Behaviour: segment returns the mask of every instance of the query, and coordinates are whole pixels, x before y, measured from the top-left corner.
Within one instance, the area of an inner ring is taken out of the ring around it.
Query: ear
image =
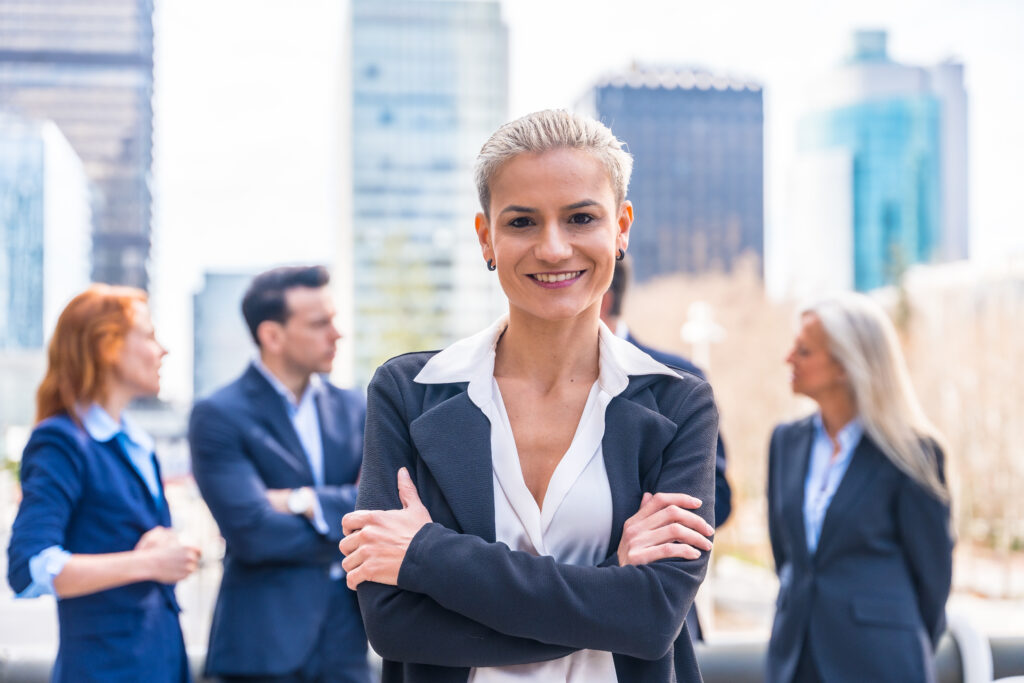
[[[489,222],[485,214],[481,212],[476,214],[475,221],[475,228],[478,240],[481,247],[482,254],[485,260],[494,260],[494,254],[490,231]]]
[[[260,344],[260,350],[274,354],[278,352],[281,346],[281,341],[283,333],[283,326],[278,322],[271,320],[265,320],[259,324],[256,331]]]
[[[632,204],[629,200],[624,200],[620,206],[617,220],[618,228],[618,234],[616,238],[616,249],[621,249],[625,252],[628,248],[630,230],[634,220],[634,216]]]

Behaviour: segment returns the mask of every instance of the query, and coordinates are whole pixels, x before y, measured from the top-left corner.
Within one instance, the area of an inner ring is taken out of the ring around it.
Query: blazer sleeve
[[[770,542],[776,574],[780,572],[787,561],[784,544],[782,540],[782,519],[778,517],[776,495],[779,484],[777,470],[779,463],[781,444],[783,436],[783,425],[775,427],[771,437],[769,448],[766,498],[767,502],[767,517]]]
[[[695,560],[668,559],[641,566],[577,566],[557,563],[551,556],[537,556],[510,550],[506,545],[455,532],[437,524],[427,524],[411,542],[397,580],[399,587],[430,596],[442,606],[502,633],[570,648],[602,650],[648,660],[662,659],[671,649],[707,569],[708,553]],[[714,495],[714,443],[717,433],[717,414],[709,385],[704,381],[680,398],[672,413],[677,429],[662,457],[661,468],[655,479],[654,491],[687,491],[705,500]],[[713,511],[700,511],[710,524]]]
[[[357,594],[368,639],[374,650],[386,660],[429,665],[472,667],[504,666],[550,660],[570,654],[575,649],[542,643],[535,640],[507,635],[446,608],[425,594],[365,581],[358,586]],[[363,467],[357,509],[398,509],[402,508],[393,476],[403,466],[414,472],[413,449],[399,389],[387,365],[377,370],[369,386]]]
[[[262,479],[244,449],[244,435],[234,419],[225,414],[209,399],[196,404],[190,418],[188,436],[191,450],[193,474],[201,493],[233,555],[245,563],[319,564],[340,561],[341,555],[335,542],[319,533],[306,519],[295,515],[278,513],[270,506]]]
[[[945,628],[945,605],[951,588],[953,540],[950,525],[950,507],[908,476],[905,476],[897,501],[898,526],[904,554],[913,578],[920,612],[934,649]],[[944,481],[942,461],[944,456],[936,447],[935,451],[941,477]]]
[[[52,546],[64,546],[65,531],[82,492],[82,461],[77,446],[70,437],[48,427],[40,427],[34,431],[24,451],[21,468],[22,499],[13,526],[8,551],[8,582],[17,595],[32,583],[29,560],[43,550]]]
[[[726,476],[726,457],[723,439],[719,433],[716,444],[715,477],[715,518],[714,527],[719,527],[727,520],[731,513],[731,487]]]

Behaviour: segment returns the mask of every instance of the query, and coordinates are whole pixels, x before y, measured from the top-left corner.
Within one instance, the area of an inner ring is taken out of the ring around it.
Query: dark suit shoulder
[[[397,380],[406,379],[411,382],[414,378],[431,358],[439,353],[439,350],[428,351],[410,352],[393,357],[388,360],[379,367],[377,372],[386,369]]]
[[[632,344],[650,356],[655,360],[675,370],[692,374],[702,379],[706,379],[705,375],[698,367],[688,360],[679,355],[653,348],[639,342],[630,334],[627,338]]]

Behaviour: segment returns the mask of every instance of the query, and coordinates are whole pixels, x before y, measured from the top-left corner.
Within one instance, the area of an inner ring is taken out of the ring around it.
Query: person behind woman
[[[780,587],[767,658],[767,680],[773,683],[816,681],[887,681],[908,683],[935,680],[931,654],[944,628],[944,606],[950,589],[953,541],[950,532],[949,494],[944,480],[941,438],[925,417],[914,394],[893,327],[881,308],[863,294],[845,293],[827,297],[802,310],[797,338],[786,360],[792,366],[792,391],[811,397],[819,406],[815,415],[775,428],[770,444],[768,489],[769,531]]]
[[[363,469],[356,511],[343,518],[347,537],[341,543],[348,584],[356,587],[370,643],[384,658],[384,681],[497,683],[512,680],[582,682],[700,680],[684,619],[706,570],[712,532],[717,415],[708,383],[690,374],[677,374],[609,331],[599,320],[601,300],[611,281],[615,261],[626,251],[634,212],[625,197],[632,162],[610,130],[593,120],[561,111],[543,111],[504,125],[483,146],[475,167],[482,210],[475,221],[483,258],[496,273],[508,300],[509,314],[487,329],[440,352],[401,355],[380,367],[370,383]]]
[[[133,398],[157,395],[164,348],[156,341],[144,293],[132,288],[94,285],[74,298],[61,314],[49,346],[48,367],[37,394],[37,423],[25,448],[21,466],[22,499],[10,539],[8,581],[19,598],[52,593],[57,595],[60,643],[53,674],[53,681],[142,681],[175,683],[190,680],[173,585],[196,569],[199,551],[182,544],[170,526],[170,517],[151,438],[123,413]]]

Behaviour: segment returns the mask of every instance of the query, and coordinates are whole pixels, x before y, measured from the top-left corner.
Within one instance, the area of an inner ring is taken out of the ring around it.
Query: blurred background
[[[925,411],[949,439],[957,546],[952,609],[966,614],[989,635],[1024,635],[1024,220],[1019,210],[1024,178],[1024,7],[1018,0],[829,1],[547,0],[0,0],[0,542],[4,548],[19,498],[17,465],[34,416],[34,392],[44,370],[46,340],[64,303],[91,280],[134,285],[149,290],[158,335],[168,349],[160,398],[136,407],[136,414],[156,438],[177,528],[206,551],[203,569],[179,585],[186,639],[193,650],[203,651],[219,574],[220,537],[191,480],[184,430],[191,401],[234,378],[254,354],[238,306],[250,276],[279,263],[318,262],[331,267],[343,339],[335,373],[342,384],[363,387],[376,365],[396,353],[441,346],[485,326],[501,313],[501,296],[482,262],[472,228],[477,202],[470,168],[481,143],[505,120],[542,108],[572,108],[605,120],[636,157],[630,195],[637,213],[630,246],[636,278],[624,316],[642,342],[690,357],[709,374],[719,403],[733,489],[733,517],[719,530],[710,576],[699,597],[709,642],[767,638],[776,593],[764,519],[767,440],[773,424],[811,411],[811,405],[791,397],[783,358],[793,338],[795,304],[823,289],[856,289],[880,298],[896,322]],[[0,589],[0,654],[56,653],[53,600],[14,601],[5,582]]]

